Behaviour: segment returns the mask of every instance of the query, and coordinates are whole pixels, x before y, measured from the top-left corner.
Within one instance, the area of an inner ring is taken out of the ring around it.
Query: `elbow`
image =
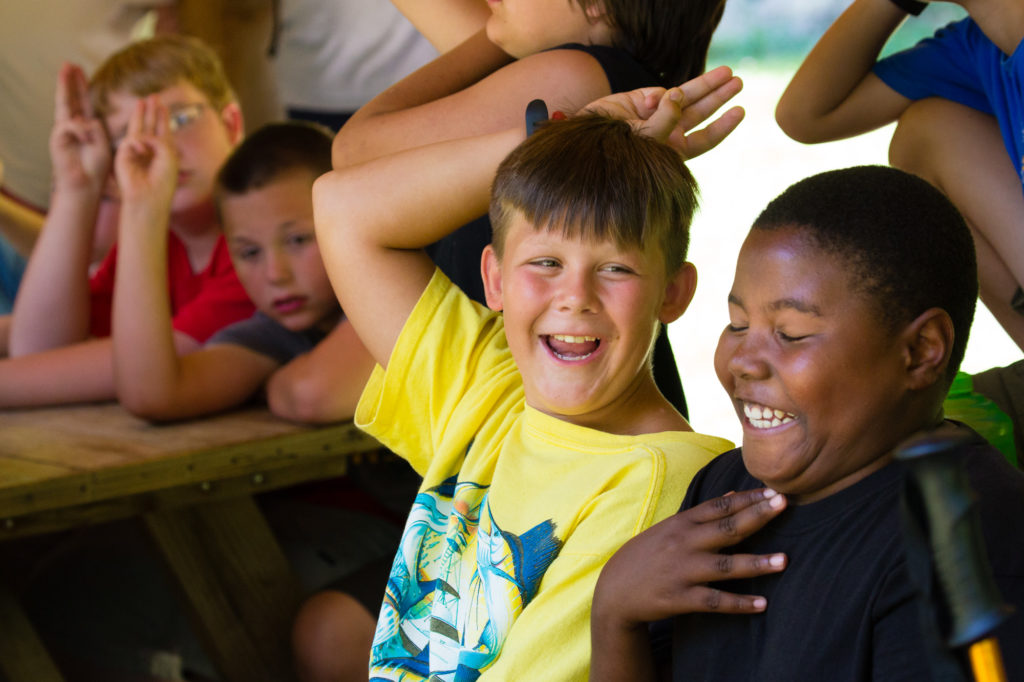
[[[784,97],[777,106],[775,112],[775,120],[780,129],[790,138],[797,142],[805,144],[814,144],[828,141],[832,138],[825,134],[820,119],[814,118],[805,106],[791,106],[789,101]]]
[[[787,101],[783,99],[778,104],[775,111],[775,120],[780,129],[789,137],[794,140],[805,144],[813,142],[808,137],[805,122],[801,120],[800,113],[788,105]]]
[[[272,380],[267,387],[267,401],[270,411],[277,416],[290,421],[313,424],[343,421],[352,418],[355,409],[344,409],[349,406],[338,406],[329,387],[323,386],[321,381],[311,378],[306,378],[299,380]]]
[[[775,122],[782,131],[792,139],[805,144],[811,144],[824,141],[818,134],[815,126],[806,105],[801,105],[794,97],[783,94],[775,108]]]
[[[143,396],[135,396],[127,395],[119,398],[120,403],[124,409],[137,418],[154,423],[159,423],[171,421],[181,417],[159,401],[153,400]]]
[[[146,386],[129,386],[120,381],[117,384],[117,397],[119,402],[124,409],[137,418],[154,423],[168,422],[188,416],[181,411],[174,403],[170,396],[162,395]]]

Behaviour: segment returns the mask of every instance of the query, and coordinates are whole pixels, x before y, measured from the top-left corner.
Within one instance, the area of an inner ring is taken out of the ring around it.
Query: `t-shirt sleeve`
[[[226,249],[218,249],[215,253],[214,260],[198,294],[175,312],[172,322],[174,329],[187,335],[202,343],[206,342],[214,333],[226,326],[249,317],[254,313],[254,307],[236,275]]]
[[[983,34],[969,18],[941,27],[933,36],[924,39],[914,46],[879,61],[872,71],[888,86],[909,99],[916,100],[937,96],[992,114],[993,110],[981,85],[975,66],[981,52],[991,48]]]
[[[207,341],[206,345],[230,344],[242,347],[270,358],[280,365],[286,364],[297,356],[310,351],[317,344],[309,334],[291,331],[260,312],[256,312],[251,317],[232,324],[219,330]]]
[[[407,320],[392,351],[386,370],[378,366],[370,377],[356,410],[355,423],[379,440],[392,451],[406,458],[417,472],[424,476],[436,452],[464,452],[475,437],[496,437],[480,431],[485,422],[496,423],[503,420],[488,420],[493,413],[512,415],[511,410],[522,397],[522,383],[508,349],[500,316],[473,302],[438,269]]]

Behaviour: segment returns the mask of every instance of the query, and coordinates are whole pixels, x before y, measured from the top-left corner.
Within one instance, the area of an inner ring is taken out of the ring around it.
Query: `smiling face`
[[[217,172],[242,135],[241,117],[237,104],[230,103],[221,111],[217,111],[197,88],[184,80],[160,91],[157,96],[168,110],[179,164],[177,188],[172,200],[172,213],[181,213],[210,202]],[[105,123],[114,147],[124,138],[130,117],[139,98],[119,89],[109,94]]]
[[[321,259],[315,238],[311,195],[314,174],[304,171],[292,171],[276,178],[266,185],[240,195],[224,194],[219,202],[225,230],[237,276],[258,309],[290,330],[299,331],[315,327],[329,330],[336,322],[341,312]]]
[[[611,45],[611,31],[605,21],[598,17],[600,10],[591,10],[590,15],[574,0],[487,0],[493,15],[487,20],[486,29],[488,38],[513,57],[520,58],[567,43],[598,44]]]
[[[892,332],[881,321],[868,296],[851,292],[851,277],[840,260],[812,246],[799,230],[788,228],[765,231],[753,229],[748,236],[739,255],[734,283],[729,298],[730,323],[721,335],[715,358],[716,373],[733,402],[743,426],[743,459],[749,472],[772,488],[793,496],[796,502],[816,501],[852,484],[889,462],[889,450],[918,427],[919,410],[909,408],[907,360],[900,332]]]
[[[681,315],[692,295],[696,275],[689,263],[667,283],[663,258],[657,249],[621,249],[615,242],[565,238],[559,230],[537,230],[517,211],[510,217],[500,262],[491,246],[485,251],[483,269],[488,306],[503,311],[507,341],[523,378],[527,403],[540,411],[574,423],[614,433],[631,433],[641,414],[660,398],[651,376],[649,356],[659,320],[669,322]]]

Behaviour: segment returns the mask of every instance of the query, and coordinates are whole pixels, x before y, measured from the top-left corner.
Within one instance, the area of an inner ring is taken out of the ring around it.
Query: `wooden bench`
[[[253,499],[255,493],[344,474],[350,457],[379,450],[377,442],[348,423],[316,428],[293,424],[272,416],[265,408],[247,408],[207,418],[169,425],[152,425],[133,417],[115,404],[0,412],[0,564],[4,561],[2,541],[129,517],[140,517],[186,598],[199,638],[224,679],[231,682],[281,682],[293,679],[287,635],[301,594],[284,556]],[[63,680],[21,609],[15,594],[5,584],[0,587],[0,669],[10,682],[47,682]]]

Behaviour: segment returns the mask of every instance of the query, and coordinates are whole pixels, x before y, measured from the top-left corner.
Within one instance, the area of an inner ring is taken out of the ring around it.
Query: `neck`
[[[580,415],[553,415],[567,422],[604,432],[619,435],[639,435],[669,431],[693,431],[687,422],[659,391],[649,372],[637,379],[632,387],[609,404],[595,411]]]

